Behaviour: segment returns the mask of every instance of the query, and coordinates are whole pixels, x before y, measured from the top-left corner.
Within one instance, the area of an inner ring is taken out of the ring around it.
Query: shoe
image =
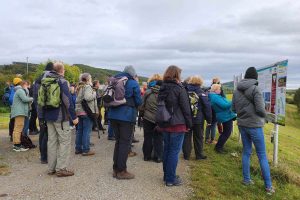
[[[198,156],[200,157],[196,157],[196,160],[202,160],[207,159],[207,156],[203,155]]]
[[[123,170],[125,171],[119,172],[117,173],[116,178],[120,180],[123,179],[123,180],[134,179],[135,176],[127,171],[128,170]]]
[[[22,145],[18,146],[14,145],[13,150],[13,151],[18,152],[24,152],[29,150],[29,148],[26,148]]]
[[[247,182],[243,180],[242,183],[243,185],[247,186],[254,185],[255,184],[253,180],[251,180]]]
[[[115,141],[115,137],[108,137],[108,140]]]
[[[145,157],[144,156],[144,161],[151,161],[153,159]]]
[[[40,133],[37,131],[29,131],[29,135],[36,135]]]
[[[227,153],[224,149],[214,148],[215,151],[220,154],[226,154]]]
[[[138,143],[140,141],[134,138],[132,139],[132,143]]]
[[[90,142],[90,146],[92,147],[96,145],[95,144]]]
[[[137,155],[137,153],[132,151],[128,153],[128,157],[133,157]]]
[[[88,156],[95,155],[95,152],[93,151],[87,151],[89,152],[84,152],[83,151],[82,156]]]
[[[55,175],[56,173],[55,169],[54,171],[48,171],[47,174],[50,175]]]
[[[210,140],[209,142],[208,138],[205,142],[205,144],[210,144]]]
[[[74,174],[74,172],[70,170],[64,169],[62,169],[58,171],[56,173],[57,178],[58,177],[62,177],[73,176]]]
[[[188,156],[184,156],[184,160],[190,160],[190,157]]]
[[[82,154],[82,151],[77,151],[76,149],[75,153],[76,155],[81,154]]]
[[[173,186],[179,186],[183,184],[181,179],[176,177],[174,182],[170,183],[166,182],[166,186],[170,187]]]
[[[48,161],[46,160],[47,161],[41,160],[41,164],[48,164]]]
[[[275,191],[273,187],[269,188],[266,188],[266,191],[267,195],[272,195],[276,192]]]
[[[176,174],[175,179],[180,179],[181,180],[180,176],[178,174],[177,176]],[[163,180],[165,182],[166,182],[165,177],[164,175]]]
[[[155,161],[153,162],[160,163],[164,161],[160,158],[152,159]]]
[[[113,178],[116,178],[117,176],[117,171],[115,170],[113,170],[113,175],[112,173]]]

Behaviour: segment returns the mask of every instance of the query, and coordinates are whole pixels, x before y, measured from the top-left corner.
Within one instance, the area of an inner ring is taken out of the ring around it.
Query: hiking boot
[[[46,160],[41,160],[41,164],[48,164],[48,161]]]
[[[200,157],[196,157],[196,160],[202,160],[207,159],[207,156],[203,155],[198,156]]]
[[[266,188],[266,191],[267,195],[272,195],[276,192],[275,191],[273,187],[269,188]]]
[[[135,138],[133,138],[132,141],[132,143],[138,143],[140,141]]]
[[[114,141],[115,139],[115,137],[111,136],[113,137],[108,137],[108,140]]]
[[[48,171],[47,174],[50,175],[55,175],[56,173],[55,169],[54,171]]]
[[[220,154],[226,154],[227,152],[222,148],[214,148],[215,151]]]
[[[144,157],[144,161],[151,161],[152,159],[148,157]]]
[[[155,161],[153,162],[160,163],[164,161],[160,158],[159,158],[152,159]]]
[[[89,152],[84,152],[83,151],[82,156],[88,156],[95,155],[95,152],[93,151],[87,151]]]
[[[79,151],[75,150],[75,154],[78,155],[78,154],[82,154],[82,151]]]
[[[128,157],[133,157],[137,155],[137,153],[132,151],[130,153],[129,151]]]
[[[125,171],[119,172],[117,173],[116,178],[120,180],[123,179],[123,180],[134,179],[135,176],[127,171],[128,170],[123,170]]]
[[[57,177],[62,177],[73,176],[74,174],[74,172],[66,169],[62,169],[56,172],[56,174]]]
[[[255,184],[253,180],[251,180],[247,182],[243,180],[242,183],[243,185],[247,186],[254,185]]]
[[[22,145],[18,146],[14,145],[13,150],[13,151],[18,152],[24,152],[29,150],[29,148],[26,148]]]
[[[182,180],[181,179],[176,177],[174,182],[170,183],[166,182],[166,186],[170,187],[173,186],[179,186],[183,184]]]

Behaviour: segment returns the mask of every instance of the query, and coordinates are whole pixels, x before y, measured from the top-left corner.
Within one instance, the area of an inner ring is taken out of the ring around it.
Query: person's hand
[[[72,121],[74,125],[77,125],[79,121],[77,117],[76,119]]]
[[[211,126],[211,124],[207,124],[207,126]]]

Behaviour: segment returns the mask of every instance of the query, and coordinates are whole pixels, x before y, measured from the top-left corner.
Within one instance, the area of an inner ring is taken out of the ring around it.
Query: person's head
[[[220,84],[220,78],[218,77],[214,77],[212,80],[212,84]]]
[[[213,84],[211,87],[210,91],[216,93],[216,94],[220,94],[221,92],[221,85],[219,84]]]
[[[92,85],[92,78],[90,74],[88,73],[84,73],[80,75],[80,81],[85,83],[88,84]]]
[[[75,89],[74,85],[70,85],[70,93],[73,94],[75,93]]]
[[[257,80],[258,79],[258,75],[255,67],[249,67],[246,71],[244,78],[247,79],[253,79]]]
[[[127,73],[134,78],[138,77],[137,76],[137,74],[133,66],[129,65],[127,67],[126,65],[123,71],[123,72]]]
[[[45,71],[52,71],[53,70],[53,66],[54,66],[52,62],[48,62],[45,67]]]
[[[163,81],[175,81],[179,83],[181,80],[181,72],[182,70],[178,67],[174,65],[172,65],[168,67],[165,72],[163,76]]]
[[[62,62],[55,62],[53,65],[53,70],[60,75],[64,76],[65,71],[64,66]]]
[[[14,86],[20,85],[22,81],[22,79],[17,77],[13,79],[13,82]]]
[[[151,75],[153,76],[149,78],[147,82],[149,83],[153,81],[157,81],[162,80],[162,76],[159,74],[153,74],[155,75]]]
[[[20,84],[23,89],[28,89],[29,85],[29,82],[24,80],[23,82],[22,80]]]
[[[190,75],[189,77],[188,77],[185,79],[184,79],[183,83],[187,84],[189,81],[191,77]]]
[[[100,84],[99,80],[94,80],[93,83],[93,87],[98,89],[99,87],[100,89]]]
[[[203,82],[203,79],[199,76],[194,75],[196,76],[191,76],[187,83],[193,85],[202,86]]]

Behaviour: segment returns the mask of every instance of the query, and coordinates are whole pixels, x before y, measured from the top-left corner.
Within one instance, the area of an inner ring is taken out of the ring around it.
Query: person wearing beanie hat
[[[137,76],[136,72],[133,66],[129,65],[127,67],[126,65],[123,72],[126,73],[128,73],[130,75],[134,78]]]
[[[267,194],[273,194],[275,191],[272,186],[271,174],[266,152],[265,142],[263,129],[265,121],[266,115],[265,106],[262,93],[258,86],[258,75],[256,69],[253,67],[249,67],[246,71],[245,75],[243,80],[238,83],[237,88],[234,92],[232,102],[232,110],[237,113],[237,122],[241,136],[242,140],[243,147],[242,160],[243,184],[248,185],[253,184],[250,175],[250,160],[252,149],[252,143],[254,144],[260,165],[264,181],[265,187]]]
[[[124,87],[125,89],[125,94],[126,104],[121,105],[116,107],[110,107],[108,113],[107,118],[109,121],[115,135],[115,139],[116,141],[114,150],[113,163],[113,177],[119,179],[133,179],[135,176],[127,171],[127,162],[129,150],[131,143],[133,134],[134,126],[136,122],[137,114],[137,108],[141,105],[142,101],[140,90],[140,86],[136,80],[136,73],[135,69],[131,66],[126,66],[124,71],[113,77],[120,78],[127,77],[128,79]]]
[[[22,79],[17,77],[18,78],[14,78],[13,81],[14,86],[15,86],[19,85],[22,81]]]
[[[258,75],[255,67],[249,67],[246,71],[244,78],[247,79],[253,79],[257,80],[258,79]]]
[[[50,62],[46,64],[45,71],[52,71],[53,69],[53,64],[54,63]]]

